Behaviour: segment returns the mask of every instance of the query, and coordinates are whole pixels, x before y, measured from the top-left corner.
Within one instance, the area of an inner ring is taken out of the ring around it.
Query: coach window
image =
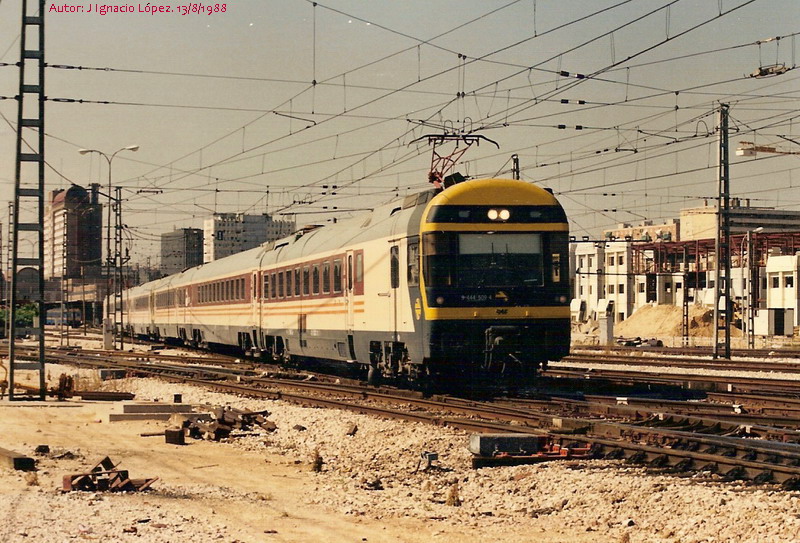
[[[395,246],[390,247],[390,288],[399,288],[399,247],[395,245]]]
[[[273,299],[277,298],[277,281],[276,274],[271,272],[270,277],[270,286],[271,284],[270,295],[271,299]]]
[[[325,261],[322,265],[322,293],[330,293],[330,261]]]
[[[263,274],[262,279],[263,283],[262,296],[263,299],[269,299],[269,275],[267,274]]]
[[[409,242],[407,249],[407,257],[408,261],[407,268],[407,278],[409,286],[417,286],[419,283],[419,242]]]
[[[333,262],[333,293],[340,293],[342,289],[342,259],[335,259]]]
[[[292,295],[292,270],[288,269],[285,272],[285,280],[286,284],[285,291],[285,297],[289,299]]]
[[[353,259],[352,255],[348,255],[348,262],[347,285],[347,289],[352,291],[353,285]]]
[[[294,296],[299,296],[301,291],[301,277],[300,268],[294,268]]]
[[[314,265],[312,269],[312,282],[313,294],[319,294],[320,290],[320,274],[319,265]]]
[[[310,270],[308,266],[303,266],[303,295],[305,296],[309,294],[310,290]]]
[[[277,280],[278,284],[277,289],[277,295],[280,299],[284,297],[284,276],[283,272],[279,272],[277,275]]]
[[[355,279],[356,283],[361,283],[363,280],[363,253],[359,252],[356,256],[356,266]]]

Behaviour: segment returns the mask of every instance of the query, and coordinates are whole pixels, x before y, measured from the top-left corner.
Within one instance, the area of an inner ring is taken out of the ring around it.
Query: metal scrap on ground
[[[75,491],[107,491],[111,492],[140,491],[148,489],[159,478],[131,479],[127,470],[118,470],[113,462],[109,457],[105,457],[87,473],[68,475],[64,475],[62,490],[66,492]]]

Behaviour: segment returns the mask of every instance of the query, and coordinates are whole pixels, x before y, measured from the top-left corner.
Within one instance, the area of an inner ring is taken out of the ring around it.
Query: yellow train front
[[[410,287],[423,348],[422,359],[429,362],[425,371],[441,378],[454,378],[462,382],[482,376],[501,377],[503,382],[529,381],[546,362],[568,355],[570,342],[568,254],[568,223],[562,207],[549,191],[521,181],[497,179],[486,179],[460,183],[441,192],[428,203],[420,224],[420,277],[416,293],[412,281]]]

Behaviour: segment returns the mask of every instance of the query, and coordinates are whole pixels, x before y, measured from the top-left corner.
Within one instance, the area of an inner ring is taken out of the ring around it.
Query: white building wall
[[[204,221],[204,235],[203,244],[204,262],[208,262],[254,248],[266,242],[281,238],[294,232],[296,227],[293,221],[274,220],[268,215],[247,215],[239,213],[228,213],[226,214],[216,214]]]
[[[767,308],[774,309],[793,309],[794,319],[794,325],[798,327],[800,315],[798,313],[799,306],[798,299],[798,265],[799,259],[798,255],[790,255],[786,256],[772,256],[767,260],[766,275],[767,301]]]

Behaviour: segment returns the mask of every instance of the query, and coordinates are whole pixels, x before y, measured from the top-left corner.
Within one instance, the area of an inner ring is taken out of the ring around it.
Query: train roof
[[[329,225],[305,227],[286,237],[265,243],[258,247],[191,268],[183,271],[130,289],[130,295],[135,296],[154,290],[166,288],[178,288],[184,285],[241,273],[245,270],[271,265],[279,262],[290,262],[306,258],[310,255],[329,253],[348,246],[375,239],[397,235],[405,236],[412,221],[412,215],[422,213],[417,208],[426,204],[436,195],[435,191],[429,190],[383,204],[368,212]]]
[[[535,205],[559,205],[558,201],[549,191],[527,182],[505,179],[480,179],[463,181],[440,192],[429,190],[409,195],[378,206],[370,211],[329,225],[305,227],[290,236],[265,243],[258,247],[191,268],[176,274],[132,288],[130,294],[135,296],[151,290],[160,290],[164,288],[178,288],[187,284],[212,280],[241,273],[247,270],[273,265],[278,262],[290,264],[317,254],[333,253],[342,248],[381,238],[404,237],[419,233],[419,224],[426,205],[475,205],[492,203],[496,197],[503,197],[498,203],[524,202]]]

